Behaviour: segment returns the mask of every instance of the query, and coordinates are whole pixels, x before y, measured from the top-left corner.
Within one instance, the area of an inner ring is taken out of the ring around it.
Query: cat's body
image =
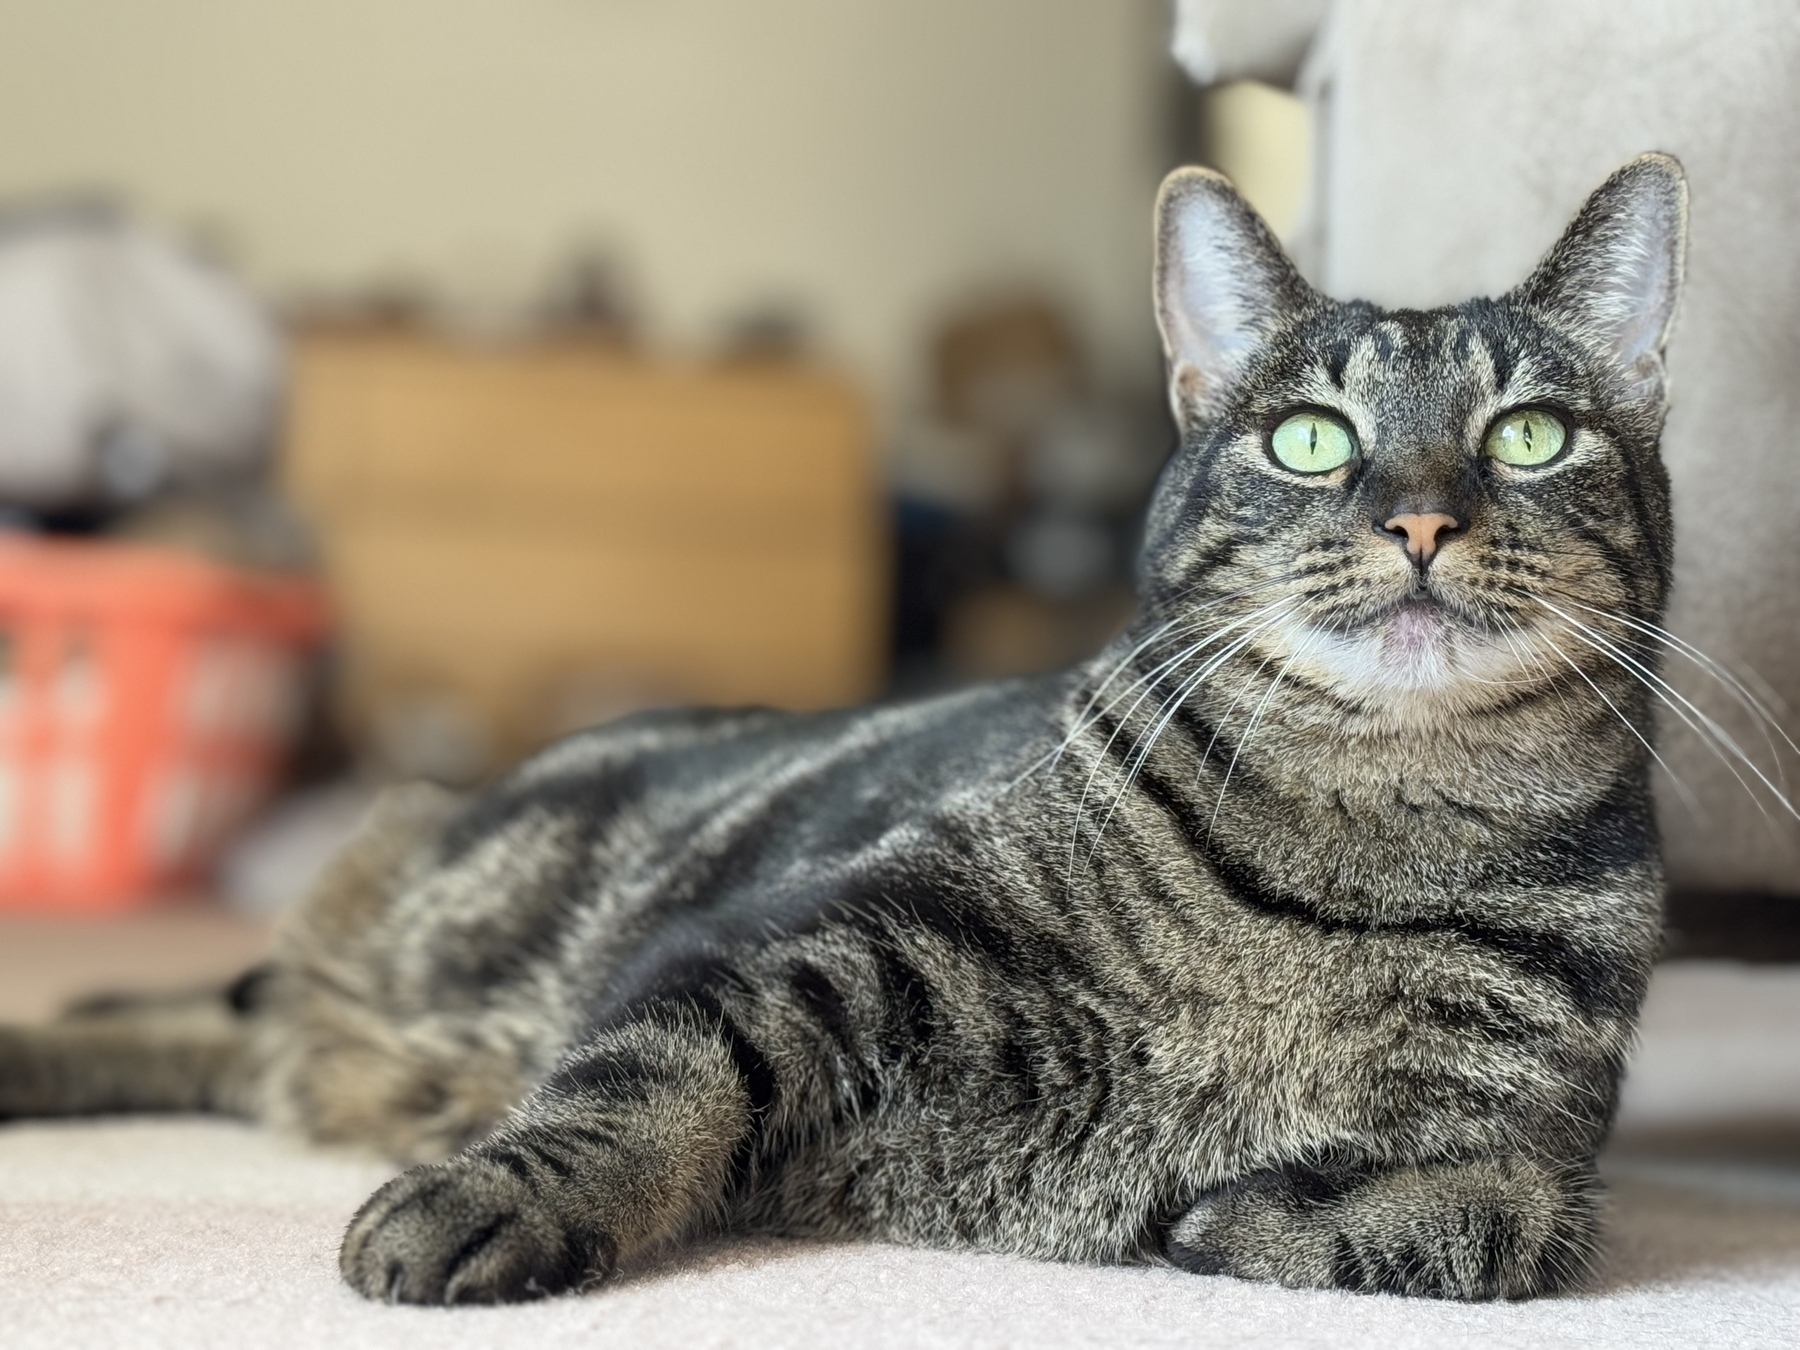
[[[235,1017],[107,1012],[0,1042],[0,1112],[214,1104],[413,1159],[452,1155],[384,1187],[350,1226],[342,1268],[366,1294],[429,1302],[521,1297],[600,1276],[655,1244],[721,1228],[883,1238],[1083,1260],[1154,1260],[1284,1282],[1478,1298],[1565,1288],[1590,1266],[1598,1224],[1594,1169],[1657,942],[1660,895],[1644,685],[1605,649],[1658,618],[1669,578],[1666,488],[1654,450],[1662,413],[1659,352],[1679,273],[1681,182],[1672,161],[1650,158],[1622,169],[1521,293],[1426,315],[1338,305],[1307,292],[1229,189],[1200,174],[1177,178],[1163,201],[1162,319],[1187,440],[1161,484],[1147,537],[1140,617],[1108,651],[1075,672],[849,714],[657,714],[571,738],[468,804],[423,790],[391,798],[287,931],[267,975],[239,990]],[[1569,453],[1523,470],[1483,459],[1483,433],[1519,405],[1556,409]],[[1296,475],[1267,448],[1282,417],[1326,418],[1355,430],[1355,458]],[[1582,319],[1620,266],[1619,238],[1668,274],[1635,281],[1649,337]],[[1568,606],[1594,625],[1579,647]]]

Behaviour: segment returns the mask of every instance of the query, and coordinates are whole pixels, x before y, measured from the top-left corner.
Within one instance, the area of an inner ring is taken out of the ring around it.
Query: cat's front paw
[[[1521,1298],[1559,1292],[1580,1283],[1596,1258],[1598,1185],[1588,1167],[1553,1167],[1523,1159],[1501,1159],[1365,1172],[1294,1168],[1258,1173],[1210,1193],[1173,1224],[1164,1251],[1173,1264],[1197,1273],[1230,1275],[1297,1286],[1476,1301]]]
[[[599,1235],[576,1232],[557,1220],[523,1180],[498,1165],[473,1160],[454,1160],[450,1163],[413,1168],[376,1192],[351,1221],[340,1252],[340,1269],[346,1281],[368,1298],[411,1304],[493,1303],[523,1301],[565,1291],[588,1277],[607,1274],[612,1260],[611,1244]]]

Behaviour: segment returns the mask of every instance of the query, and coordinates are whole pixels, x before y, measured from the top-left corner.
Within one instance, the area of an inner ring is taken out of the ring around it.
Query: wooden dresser
[[[881,685],[888,620],[887,548],[866,403],[844,379],[803,366],[775,363],[709,367],[652,362],[596,343],[548,342],[510,347],[466,346],[413,333],[325,330],[296,338],[286,470],[289,489],[317,531],[339,608],[343,644],[342,699],[348,727],[402,769],[455,775],[458,755],[483,772],[567,730],[639,706],[689,702],[819,707],[867,698]],[[446,765],[412,762],[442,751]]]

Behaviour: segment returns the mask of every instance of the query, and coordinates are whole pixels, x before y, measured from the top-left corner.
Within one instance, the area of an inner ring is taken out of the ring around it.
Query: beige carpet
[[[335,1242],[347,1215],[388,1170],[368,1161],[309,1153],[241,1125],[207,1120],[134,1120],[0,1126],[0,1347],[354,1347],[767,1346],[1367,1346],[1390,1350],[1445,1346],[1800,1347],[1800,969],[1689,963],[1664,968],[1654,990],[1618,1146],[1607,1161],[1614,1192],[1612,1260],[1600,1287],[1580,1297],[1496,1307],[1461,1307],[1377,1297],[1298,1293],[1160,1270],[1085,1268],[869,1246],[739,1243],[663,1264],[589,1296],[501,1310],[420,1311],[367,1305],[336,1282]],[[194,917],[100,935],[0,924],[0,1013],[39,1012],[62,982],[127,977],[133,953],[168,984],[230,963],[255,946],[255,933]]]

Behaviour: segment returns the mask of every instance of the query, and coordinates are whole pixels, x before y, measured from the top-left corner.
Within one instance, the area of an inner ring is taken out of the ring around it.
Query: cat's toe
[[[564,1291],[609,1265],[606,1242],[573,1232],[556,1220],[522,1180],[498,1167],[480,1163],[455,1162],[412,1169],[377,1191],[351,1222],[340,1253],[340,1268],[346,1281],[368,1298],[415,1304],[493,1303],[522,1301]]]

